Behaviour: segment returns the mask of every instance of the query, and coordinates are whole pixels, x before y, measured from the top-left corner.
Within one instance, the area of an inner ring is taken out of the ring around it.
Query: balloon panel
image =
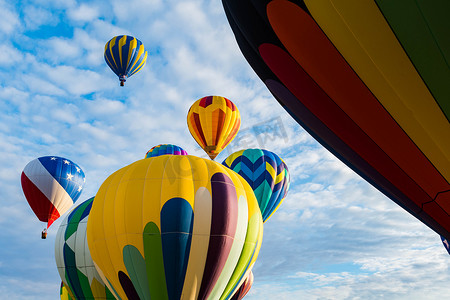
[[[449,105],[447,100],[450,94],[450,70],[447,63],[450,53],[448,38],[450,31],[448,14],[450,2],[407,1],[401,4],[395,1],[289,1],[283,0],[247,1],[223,0],[227,17],[244,56],[278,101],[310,134],[335,155],[369,182],[409,212],[442,235],[450,238],[450,142]]]
[[[89,252],[86,236],[86,230],[87,222],[94,198],[93,197],[74,208],[62,221],[57,233],[55,244],[55,258],[60,276],[65,286],[76,299],[115,299],[103,282],[95,267]]]
[[[254,192],[260,208],[264,222],[276,211],[286,196],[289,188],[290,179],[289,172],[286,165],[278,155],[270,151],[261,149],[244,149],[236,152],[230,155],[222,164],[236,172],[244,178],[250,185]]]
[[[65,158],[54,156],[46,156],[35,159],[27,164],[22,172],[21,179],[22,188],[26,198],[30,206],[40,221],[44,222],[48,222],[47,228],[58,218],[68,210],[79,197],[82,191],[85,181],[84,173],[81,168],[70,160]]]
[[[213,159],[231,142],[236,135],[240,127],[240,113],[236,106],[228,98],[217,96],[207,96],[196,101],[191,107],[188,113],[187,120],[189,130],[191,134],[197,142],[212,159]]]
[[[88,223],[88,241],[93,259],[111,285],[121,297],[148,299],[180,299],[181,295],[187,298],[208,298],[217,299],[231,295],[238,289],[243,277],[257,258],[262,238],[262,218],[253,192],[248,184],[237,174],[218,163],[189,155],[164,155],[138,161],[113,173],[101,186],[96,196]]]

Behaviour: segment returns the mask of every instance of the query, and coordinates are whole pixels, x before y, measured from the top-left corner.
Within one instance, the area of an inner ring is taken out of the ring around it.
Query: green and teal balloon
[[[276,211],[286,197],[289,188],[290,180],[289,170],[283,160],[277,155],[271,151],[260,149],[247,149],[241,150],[230,155],[222,164],[226,166],[239,174],[249,183],[253,190],[257,199],[262,215],[264,222],[270,218],[272,214]]]
[[[55,244],[55,258],[59,273],[65,287],[68,291],[68,295],[78,299],[115,299],[112,294],[105,285],[100,275],[97,271],[95,267],[88,248],[86,234],[87,222],[94,198],[94,196],[74,208],[62,221],[57,233]]]

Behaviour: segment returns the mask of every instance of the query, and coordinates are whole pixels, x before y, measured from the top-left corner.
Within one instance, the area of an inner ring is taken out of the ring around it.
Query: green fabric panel
[[[123,250],[123,260],[132,283],[141,300],[147,299],[150,300],[149,290],[146,278],[147,278],[146,272],[145,261],[137,248],[131,245],[126,245]]]
[[[116,299],[121,300],[122,300],[121,298],[110,282],[107,278],[106,280],[107,280],[110,287],[111,287],[112,291],[114,294]],[[108,290],[108,289],[106,290],[110,292],[112,292]]]
[[[395,34],[440,107],[443,111],[446,117],[450,120],[450,100],[449,102],[450,91],[450,1],[446,0],[375,0]]]
[[[85,210],[86,206],[88,206],[92,201],[87,200],[74,209],[75,211],[71,212],[71,214],[74,213],[70,217],[70,221],[68,218],[68,222],[66,230],[64,234],[65,240],[67,240],[73,233],[77,231],[78,225],[83,214]]]
[[[88,279],[81,271],[77,269],[77,274],[84,298],[89,299],[94,299],[94,296],[91,290],[91,287]]]
[[[162,247],[161,234],[159,229],[155,223],[150,222],[145,225],[143,237],[145,261],[149,288],[152,299],[164,300],[168,298],[167,286],[166,283]]]
[[[260,184],[254,191],[261,213],[265,212],[265,211],[273,192],[271,187],[267,181],[266,180]]]
[[[116,299],[110,290],[105,285],[105,289],[106,299]]]
[[[261,149],[261,151],[244,151],[243,155],[249,159],[252,163],[253,164],[260,158],[264,155],[264,153]],[[258,149],[253,149],[256,150]]]

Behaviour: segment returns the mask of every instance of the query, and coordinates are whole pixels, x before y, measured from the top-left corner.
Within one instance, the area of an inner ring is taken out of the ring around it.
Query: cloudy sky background
[[[40,231],[45,227],[34,215],[23,195],[19,176],[27,163],[38,156],[53,155],[66,157],[80,165],[86,174],[86,186],[77,204],[93,196],[106,177],[114,171],[143,157],[149,148],[162,143],[172,143],[181,146],[191,154],[206,157],[190,135],[186,123],[187,110],[196,99],[209,95],[222,95],[232,100],[241,112],[242,128],[235,141],[215,160],[221,162],[233,151],[253,147],[263,147],[280,155],[291,170],[291,188],[284,203],[275,215],[265,224],[263,244],[254,271],[255,281],[247,299],[438,299],[450,293],[450,258],[441,243],[439,236],[361,179],[310,137],[279,105],[259,80],[240,53],[228,24],[220,1],[170,0],[91,1],[59,0],[12,1],[0,0],[0,211],[0,298],[12,300],[43,299],[58,299],[60,280],[54,258],[54,243],[59,221],[51,226],[47,240],[40,240]],[[129,34],[141,39],[149,53],[147,64],[143,70],[127,80],[125,87],[120,88],[118,80],[105,63],[103,57],[104,45],[112,36]]]

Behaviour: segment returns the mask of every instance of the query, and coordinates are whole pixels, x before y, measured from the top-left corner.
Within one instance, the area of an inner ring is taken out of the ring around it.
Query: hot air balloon
[[[236,172],[244,178],[250,185],[254,192],[258,202],[264,222],[276,211],[286,196],[289,188],[290,180],[289,170],[283,160],[277,155],[270,151],[262,149],[247,149],[238,151],[230,155],[222,164]]]
[[[145,66],[147,58],[147,51],[145,51],[144,46],[141,41],[131,36],[121,35],[112,38],[111,40],[107,42],[105,46],[104,57],[106,62],[111,69],[119,78],[121,87],[123,86],[127,78],[140,71]]]
[[[178,146],[170,144],[161,144],[151,148],[146,154],[145,158],[148,158],[163,155],[188,155],[188,154],[185,150]]]
[[[57,219],[68,210],[79,197],[82,191],[85,181],[84,173],[79,166],[68,159],[56,156],[45,156],[33,160],[26,165],[21,176],[21,183],[24,194],[30,206],[40,221],[47,222],[47,229]],[[46,238],[46,229],[43,230],[42,238]]]
[[[117,171],[108,177],[98,191],[88,220],[87,231],[88,244],[93,259],[96,265],[116,293],[116,297],[124,299],[224,299],[233,294],[244,281],[256,259],[261,245],[263,229],[262,219],[255,196],[247,182],[236,173],[216,162],[189,155],[165,155],[137,161]]]
[[[250,290],[254,280],[253,272],[250,272],[244,282],[236,292],[230,299],[231,300],[240,300],[244,298],[245,296],[249,291]]]
[[[188,127],[191,134],[203,150],[213,159],[233,140],[240,128],[240,113],[236,106],[228,98],[217,96],[207,96],[198,100],[190,107],[187,118]]]
[[[55,258],[59,274],[68,291],[77,299],[115,299],[96,270],[89,251],[86,236],[86,228],[89,215],[94,200],[94,196],[74,208],[62,221],[57,233],[55,244]]]
[[[449,254],[450,256],[450,245],[447,239],[442,236],[441,235],[441,240],[443,244],[443,245]]]
[[[450,238],[450,95],[450,42],[450,1],[422,1],[354,0],[350,1],[222,0],[230,24],[240,48],[249,63],[281,105],[316,139],[342,161],[383,193],[442,236]]]
[[[65,286],[63,282],[61,282],[60,291],[60,299],[63,300],[74,300],[75,298],[70,293],[69,289]]]

